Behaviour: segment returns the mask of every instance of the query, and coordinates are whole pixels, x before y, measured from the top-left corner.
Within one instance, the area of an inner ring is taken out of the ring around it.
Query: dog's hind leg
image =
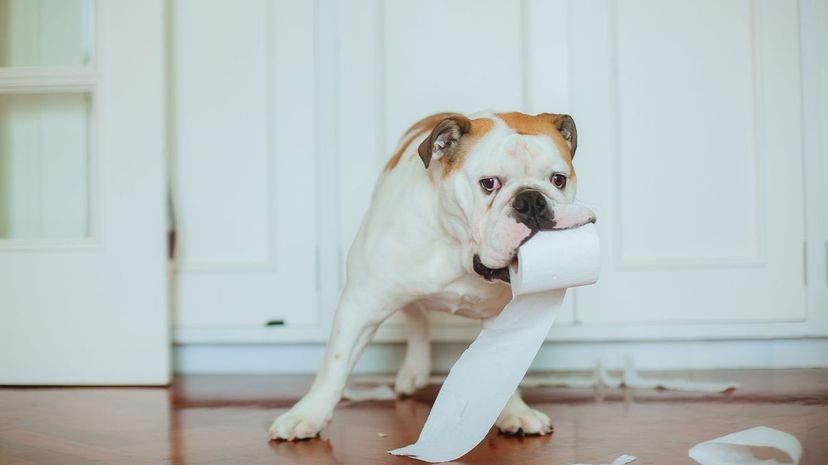
[[[407,346],[404,360],[396,376],[395,389],[398,395],[408,396],[412,394],[418,389],[427,385],[429,379],[431,364],[430,356],[431,350],[429,335],[429,323],[426,310],[418,304],[412,304],[403,309],[406,321]]]
[[[274,421],[269,431],[269,438],[289,440],[310,438],[317,436],[331,418],[334,408],[340,399],[349,374],[364,349],[370,341],[380,323],[394,311],[385,309],[378,300],[366,300],[366,296],[346,287],[342,295],[334,320],[330,337],[321,367],[308,393],[289,410]]]

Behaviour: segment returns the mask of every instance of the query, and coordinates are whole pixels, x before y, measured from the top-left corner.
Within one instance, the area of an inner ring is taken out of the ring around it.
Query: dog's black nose
[[[511,205],[515,211],[515,217],[520,220],[531,221],[537,221],[547,217],[547,203],[543,194],[538,191],[530,190],[522,192],[515,197]]]

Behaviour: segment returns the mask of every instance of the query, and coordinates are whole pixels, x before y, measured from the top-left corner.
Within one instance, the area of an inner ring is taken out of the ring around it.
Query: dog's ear
[[[441,120],[435,127],[427,138],[422,142],[418,148],[418,153],[426,168],[428,168],[432,160],[436,160],[442,157],[450,157],[457,153],[459,146],[459,141],[464,134],[468,133],[471,127],[471,121],[463,115],[454,115]]]
[[[541,115],[549,118],[549,119],[564,139],[569,147],[571,156],[574,158],[577,146],[577,130],[573,118],[567,114],[553,114],[545,113]]]

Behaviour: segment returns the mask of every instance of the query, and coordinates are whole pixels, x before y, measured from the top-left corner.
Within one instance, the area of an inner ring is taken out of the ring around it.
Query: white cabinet
[[[174,0],[172,18],[174,173],[181,248],[176,322],[179,343],[323,342],[342,278],[344,257],[368,204],[374,182],[402,132],[419,117],[438,111],[509,110],[572,113],[579,129],[578,170],[580,201],[596,210],[605,253],[600,284],[573,292],[551,338],[567,341],[776,337],[828,334],[825,288],[806,294],[804,243],[810,241],[809,264],[825,263],[826,202],[816,176],[804,169],[806,159],[824,174],[825,126],[825,107],[802,100],[826,84],[826,53],[812,40],[828,38],[824,19],[807,22],[809,41],[803,41],[803,17],[826,14],[818,2],[635,0],[582,2],[562,0],[484,1],[247,1],[233,3]],[[465,341],[475,333],[475,324],[437,317],[436,339]],[[393,320],[380,331],[379,340],[399,340],[400,325]],[[262,328],[269,319],[285,319],[285,328]],[[805,231],[806,220],[820,225]],[[803,76],[803,69],[823,74]]]
[[[177,327],[196,328],[264,327],[267,321],[282,320],[291,327],[315,326],[319,321],[317,309],[317,215],[315,81],[313,3],[307,2],[251,0],[240,2],[177,0],[171,3],[169,45],[170,63],[172,178],[179,247],[177,260],[174,320]]]
[[[576,121],[580,122],[579,173],[581,199],[597,208],[605,253],[601,285],[579,291],[578,318],[585,324],[795,321],[805,320],[803,172],[798,12],[796,2],[698,2],[692,1],[619,1],[609,8],[573,3],[574,48],[581,50],[571,72],[581,77],[572,88]],[[606,90],[598,96],[593,89]]]

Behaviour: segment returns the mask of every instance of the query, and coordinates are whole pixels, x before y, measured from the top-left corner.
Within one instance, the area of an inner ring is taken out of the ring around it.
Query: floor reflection
[[[311,377],[229,377],[191,377],[169,389],[125,388],[0,388],[0,463],[82,465],[91,463],[205,465],[231,464],[328,465],[420,464],[411,458],[389,456],[386,451],[416,442],[439,387],[430,386],[408,400],[341,403],[321,439],[294,442],[270,443],[266,434],[270,423],[306,390]],[[527,403],[551,416],[556,430],[552,436],[516,438],[490,432],[479,446],[456,462],[468,465],[548,465],[554,463],[610,463],[621,454],[637,455],[636,465],[673,463],[691,465],[686,451],[694,444],[749,427],[765,425],[791,433],[801,441],[805,452],[800,465],[828,464],[828,370],[779,370],[775,371],[727,372],[744,386],[729,394],[679,393],[650,390],[541,388],[523,390]],[[709,373],[710,380],[722,374]]]
[[[302,464],[337,465],[341,463],[335,458],[334,449],[330,442],[327,438],[298,441],[275,441],[269,442],[269,446],[275,453],[275,457],[278,458],[278,463],[293,464]]]

